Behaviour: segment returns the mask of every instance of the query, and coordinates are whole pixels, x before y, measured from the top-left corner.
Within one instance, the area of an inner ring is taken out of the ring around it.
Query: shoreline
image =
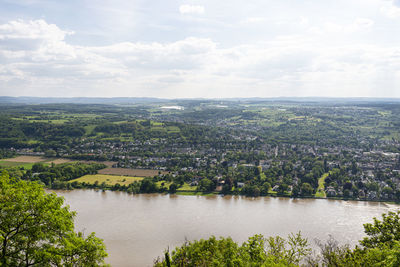
[[[53,189],[45,187],[46,190],[55,191],[53,192],[62,191],[87,190],[117,192],[121,192],[125,193],[129,195],[147,195],[151,194],[170,195],[193,196],[219,196],[223,197],[226,196],[230,196],[234,197],[235,196],[247,198],[251,199],[254,198],[264,198],[268,197],[277,198],[284,198],[296,200],[297,199],[308,199],[331,200],[349,201],[358,202],[369,202],[382,203],[394,205],[399,205],[400,207],[400,202],[380,200],[357,199],[334,197],[328,197],[324,198],[320,197],[306,197],[302,196],[298,197],[294,197],[282,195],[270,194],[263,196],[256,196],[258,197],[251,196],[231,194],[221,194],[217,192],[210,192],[192,191],[188,191],[182,190],[172,194],[167,192],[142,193],[132,194],[122,190],[115,190],[95,188],[85,188],[63,189]]]

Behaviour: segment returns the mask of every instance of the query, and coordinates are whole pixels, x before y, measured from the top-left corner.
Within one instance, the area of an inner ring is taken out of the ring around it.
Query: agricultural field
[[[10,165],[17,166],[21,164],[26,164],[43,163],[47,163],[52,164],[50,163],[59,164],[66,163],[72,161],[70,159],[62,158],[49,158],[38,156],[19,156],[14,158],[2,159],[2,161],[11,163],[10,164]]]
[[[95,184],[96,182],[100,184],[104,182],[108,185],[114,185],[118,183],[121,185],[128,185],[136,181],[140,181],[144,179],[144,177],[135,177],[127,176],[111,175],[97,174],[95,175],[86,175],[84,176],[70,181],[70,183],[75,182],[83,183],[83,182],[91,184]]]
[[[34,163],[28,163],[14,162],[10,161],[0,160],[0,167],[8,168],[13,167],[17,167],[27,169],[31,169]]]
[[[31,169],[34,164],[37,163],[42,163],[45,165],[50,165],[51,163],[58,164],[66,163],[71,161],[70,159],[60,158],[55,159],[51,158],[47,158],[39,156],[16,156],[18,157],[4,159],[0,160],[0,167],[6,167],[4,168],[13,167],[22,167],[25,169]]]
[[[31,169],[33,165],[34,164],[40,162],[46,162],[47,159],[42,157],[34,156],[17,156],[19,157],[4,159],[0,160],[0,167],[8,168],[13,167],[17,167],[27,169]]]
[[[70,159],[60,158],[56,158],[58,159],[49,160],[51,161],[47,161],[45,162],[52,163],[53,163],[57,165],[57,164],[68,163],[66,162],[71,162],[71,161]]]
[[[99,174],[110,175],[130,176],[139,177],[152,177],[159,174],[159,170],[141,169],[137,169],[119,168],[106,168],[98,171]],[[161,171],[162,174],[165,174],[166,172]]]
[[[22,163],[34,163],[43,162],[47,160],[46,158],[38,156],[18,156],[18,157],[6,159],[1,160],[4,161],[9,162]]]

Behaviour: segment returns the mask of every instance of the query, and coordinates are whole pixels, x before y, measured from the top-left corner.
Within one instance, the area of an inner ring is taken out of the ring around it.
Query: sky
[[[245,0],[151,0],[0,0],[0,96],[80,97],[136,97],[191,98],[265,97],[400,97],[400,0]]]

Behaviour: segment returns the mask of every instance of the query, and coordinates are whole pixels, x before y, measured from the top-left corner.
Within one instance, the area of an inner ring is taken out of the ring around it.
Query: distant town
[[[175,100],[163,101],[139,100],[133,103],[87,104],[38,103],[33,105],[24,103],[4,103],[0,109],[0,138],[1,154],[0,167],[23,179],[40,181],[50,188],[94,188],[126,191],[130,193],[149,193],[156,192],[188,194],[230,194],[252,196],[268,196],[307,197],[391,201],[400,201],[400,102],[369,99],[359,100],[278,100],[246,99],[242,100]],[[101,164],[85,172],[65,178],[55,174],[57,169],[76,168],[97,163]],[[38,159],[28,162],[18,160],[18,156],[29,156]],[[66,159],[57,164],[49,164],[58,159]]]

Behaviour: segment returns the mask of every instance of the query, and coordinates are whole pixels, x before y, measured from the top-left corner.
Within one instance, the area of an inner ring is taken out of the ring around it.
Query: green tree
[[[169,193],[172,194],[176,193],[178,186],[177,184],[173,183],[169,186]]]
[[[364,228],[367,235],[360,243],[367,248],[374,248],[382,246],[383,244],[391,247],[396,241],[400,241],[400,211],[394,212],[390,212],[387,214],[382,214],[382,219],[381,221],[376,218],[373,218],[373,223],[364,224]]]
[[[209,192],[214,190],[215,188],[215,184],[211,180],[207,178],[203,178],[199,183],[198,186],[198,190],[200,191]]]
[[[289,188],[289,186],[287,184],[283,183],[279,185],[278,188],[278,193],[279,195],[283,195]]]
[[[68,206],[65,206],[63,198],[45,192],[42,186],[34,182],[30,182],[9,178],[8,173],[1,173],[0,178],[0,266],[29,266],[33,265],[46,266],[98,266],[104,264],[104,259],[107,255],[103,242],[92,233],[85,238],[82,233],[75,233],[73,220],[76,213],[70,211]]]
[[[303,183],[301,186],[301,194],[304,196],[311,196],[313,194],[313,190],[312,186],[308,183]]]

